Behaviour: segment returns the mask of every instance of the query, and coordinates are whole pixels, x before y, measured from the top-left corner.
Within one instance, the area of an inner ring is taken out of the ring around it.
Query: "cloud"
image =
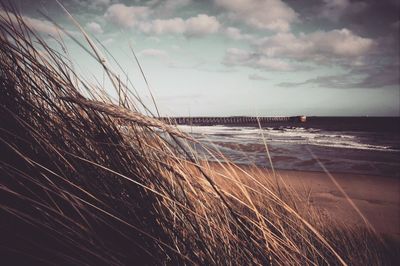
[[[151,10],[147,7],[143,6],[127,6],[123,4],[112,4],[107,10],[104,15],[105,19],[106,19],[119,26],[125,28],[134,27],[138,21],[146,17],[150,14]]]
[[[163,0],[157,7],[157,14],[158,12],[160,16],[168,16],[172,14],[177,10],[188,5],[192,3],[192,0]]]
[[[250,80],[255,80],[260,81],[267,80],[269,79],[261,75],[257,74],[249,74],[248,77]]]
[[[264,38],[257,40],[252,39],[254,46],[252,51],[243,50],[234,48],[227,50],[223,59],[223,64],[232,66],[237,65],[266,70],[275,71],[279,71],[304,70],[308,68],[307,63],[313,63],[330,65],[334,64],[338,64],[342,66],[363,65],[365,60],[362,60],[372,52],[375,42],[371,39],[358,36],[346,29],[340,29],[342,30],[320,31],[308,34],[278,33],[269,37]],[[231,31],[240,36],[238,31]]]
[[[327,32],[318,32],[311,34],[308,36],[311,40],[315,48],[313,52],[318,52],[332,54],[338,56],[360,56],[365,54],[372,48],[374,41],[368,38],[364,38],[356,35],[347,29],[343,29],[339,30],[334,30]]]
[[[236,48],[228,48],[225,54],[224,61],[223,59],[224,64],[231,65],[240,64],[244,64],[247,62],[251,61],[255,54],[252,55],[249,51],[244,50]]]
[[[110,0],[72,0],[72,3],[80,5],[82,7],[91,9],[97,11],[102,10],[110,5],[112,1]]]
[[[164,58],[168,57],[168,55],[164,50],[154,49],[145,49],[138,53],[139,56],[152,57],[160,57]]]
[[[149,34],[153,33],[158,35],[165,34],[184,34],[187,36],[201,36],[215,33],[220,29],[220,24],[216,17],[203,14],[200,14],[194,17],[191,17],[185,20],[181,18],[176,18],[161,20],[163,19],[158,19],[148,22],[144,22],[139,26],[141,31]]]
[[[343,74],[320,76],[300,82],[284,82],[277,85],[281,87],[297,87],[303,85],[313,85],[324,88],[337,88],[341,89],[354,88],[358,88],[369,89],[386,87],[391,86],[397,86],[400,82],[399,71],[399,64],[395,65],[385,65],[376,67],[374,66],[364,66],[359,68],[355,68]]]
[[[32,18],[27,16],[21,15],[20,18],[25,22],[28,27],[35,31],[39,33],[55,36],[58,36],[58,34],[62,35],[62,31],[58,30],[52,23],[38,19]],[[5,18],[8,19],[8,15],[12,23],[18,24],[19,18],[9,11],[8,13],[2,10],[0,10],[0,16]]]
[[[286,71],[293,70],[291,66],[285,61],[279,59],[273,58],[267,58],[261,54],[253,53],[241,49],[233,48],[229,48],[226,52],[224,57],[222,63],[227,66],[245,66],[253,68],[271,71]]]
[[[146,40],[148,40],[155,43],[160,43],[161,41],[161,39],[155,36],[150,36],[146,38],[148,39]]]
[[[366,75],[358,84],[354,84],[353,87],[368,88],[377,88],[389,86],[399,86],[400,82],[400,70],[399,72],[400,66],[397,58],[397,63],[391,64],[387,64],[378,66],[374,65],[368,65],[353,69],[349,74],[356,75]]]
[[[233,27],[229,27],[225,29],[224,32],[227,37],[234,40],[251,40],[255,37],[249,34],[243,34],[240,29]]]
[[[90,1],[96,5],[101,5],[106,6],[110,4],[111,2],[111,0],[92,0]]]
[[[350,1],[348,0],[323,0],[324,4],[321,9],[320,16],[334,21],[337,21],[345,11],[348,7],[350,5]]]
[[[187,35],[192,36],[196,36],[210,34],[215,33],[219,30],[220,24],[216,17],[203,14],[200,14],[195,17],[192,17],[186,20],[186,31]]]
[[[202,14],[185,19],[178,17],[166,19],[162,19],[146,20],[152,14],[157,14],[155,9],[163,7],[172,10],[186,5],[192,2],[189,0],[180,0],[176,1],[168,1],[162,2],[157,8],[151,9],[147,6],[127,6],[123,4],[114,4],[109,7],[103,16],[108,20],[119,26],[126,28],[131,28],[136,27],[141,31],[148,34],[154,34],[158,35],[165,34],[183,34],[189,37],[196,36],[200,36],[215,33],[219,30],[220,24],[216,17]],[[155,6],[158,3],[154,3]]]
[[[319,16],[325,18],[334,22],[338,22],[342,16],[346,15],[347,14],[355,14],[360,12],[364,10],[367,6],[368,5],[364,2],[359,1],[355,2],[351,2],[350,0],[323,0],[324,4],[321,8],[319,14]]]
[[[400,20],[396,20],[398,21],[393,22],[391,25],[392,28],[396,30],[399,30],[400,28]]]
[[[319,76],[315,78],[304,80],[306,81],[300,82],[283,82],[278,84],[278,86],[283,87],[291,88],[292,87],[297,87],[303,85],[312,85],[320,87],[329,88],[354,88],[354,84],[356,84],[360,83],[359,77],[355,77],[354,75],[346,74],[343,74],[339,75],[335,75]]]
[[[105,39],[103,42],[102,40],[102,44],[107,46],[108,45],[112,43],[114,43],[115,40],[112,38],[109,38]]]
[[[143,32],[150,34],[155,34],[159,35],[164,34],[179,34],[184,33],[186,29],[185,22],[182,18],[174,18],[170,19],[166,19],[164,20],[158,19],[148,22],[144,22],[139,25],[140,30]]]
[[[310,60],[321,63],[327,63],[340,58],[348,59],[367,55],[372,49],[375,43],[372,39],[366,38],[356,35],[347,29],[340,29],[342,30],[320,31],[308,34],[301,34],[297,36],[291,33],[281,33],[259,40],[256,44],[260,52],[269,57],[281,57],[299,60]]]
[[[298,19],[297,13],[289,6],[281,0],[214,0],[215,4],[225,9],[231,18],[238,20],[244,21],[246,24],[259,29],[265,29],[273,31],[281,31],[286,32],[290,30],[290,24],[294,22]]]
[[[86,24],[86,28],[91,32],[95,34],[103,34],[104,32],[104,31],[101,26],[101,25],[95,22],[91,22]]]

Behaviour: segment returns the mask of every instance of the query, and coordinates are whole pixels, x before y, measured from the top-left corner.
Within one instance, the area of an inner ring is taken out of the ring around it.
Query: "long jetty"
[[[230,117],[162,117],[159,119],[170,124],[187,125],[257,125],[258,121],[262,124],[276,123],[283,122],[294,122],[292,123],[301,122],[306,122],[306,116],[288,116],[266,117],[260,117],[238,116],[232,116]]]

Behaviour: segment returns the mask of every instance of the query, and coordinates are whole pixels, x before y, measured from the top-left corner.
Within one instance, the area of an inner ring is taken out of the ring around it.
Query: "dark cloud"
[[[294,66],[291,66],[287,61],[276,58],[269,58],[260,53],[255,53],[249,52],[245,50],[234,48],[229,48],[226,52],[224,57],[222,63],[227,66],[244,66],[263,70],[268,71],[290,71],[294,70]]]
[[[378,67],[368,66],[363,69],[357,69],[353,70],[351,74],[357,75],[358,74],[362,74],[360,75],[366,74],[365,78],[361,82],[352,85],[353,87],[364,88],[377,88],[389,86],[399,86],[400,83],[399,72],[400,74],[399,67],[398,61],[397,64],[391,65],[386,65]]]
[[[297,87],[303,85],[312,85],[324,88],[336,88],[340,89],[357,88],[369,88],[367,89],[381,88],[395,86],[399,86],[400,81],[399,72],[399,64],[395,65],[386,65],[378,67],[373,67],[371,66],[356,68],[344,74],[321,76],[301,82],[284,82],[277,85],[281,87]]]
[[[301,14],[301,23],[295,25],[296,29],[310,31],[314,31],[319,29],[323,29],[327,30],[341,28],[346,28],[362,36],[374,38],[390,34],[390,25],[399,20],[400,5],[398,0],[365,0],[361,1],[349,0],[331,0],[327,1],[315,0],[304,1],[290,0],[285,0],[289,5],[293,7],[295,11]]]

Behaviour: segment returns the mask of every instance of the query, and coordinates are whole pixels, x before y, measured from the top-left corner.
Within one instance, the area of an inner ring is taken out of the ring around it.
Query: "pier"
[[[262,125],[266,124],[275,123],[285,122],[302,123],[306,122],[306,116],[288,116],[266,117],[261,117],[239,116],[233,116],[229,117],[162,117],[159,119],[169,124],[188,125],[258,125],[258,119]]]

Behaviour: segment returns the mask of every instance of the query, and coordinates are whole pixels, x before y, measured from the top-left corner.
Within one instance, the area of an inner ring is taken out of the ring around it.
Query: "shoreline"
[[[370,178],[374,177],[379,178],[383,178],[398,179],[400,184],[400,169],[398,174],[397,172],[397,175],[381,174],[373,174],[361,173],[345,171],[330,171],[331,174],[340,175],[346,175],[365,176]],[[319,170],[315,170],[289,169],[285,169],[273,167],[276,172],[303,172],[325,174],[325,173],[321,168],[320,172]],[[235,165],[245,168],[257,168],[267,172],[272,171],[270,167],[265,166],[261,166],[253,164],[239,163],[235,163]],[[209,161],[209,163],[213,163],[211,164],[217,163],[217,161]]]
[[[379,234],[384,235],[400,240],[400,179],[393,177],[345,173],[330,173],[369,222]],[[309,201],[312,206],[325,213],[337,221],[348,225],[361,226],[365,225],[362,219],[345,197],[328,176],[325,172],[309,171],[285,170],[275,169],[277,176],[291,189],[304,196],[309,192]],[[251,173],[261,172],[263,175],[272,177],[272,173],[271,169],[241,164],[239,167]],[[213,169],[218,172],[224,170],[215,162],[209,162]]]

